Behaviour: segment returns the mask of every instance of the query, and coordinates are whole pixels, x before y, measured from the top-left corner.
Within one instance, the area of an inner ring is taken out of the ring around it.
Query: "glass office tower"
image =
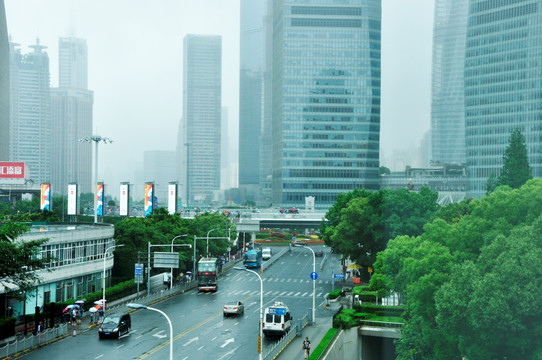
[[[467,31],[465,61],[465,119],[467,162],[469,185],[468,195],[472,197],[481,197],[485,192],[485,186],[492,173],[499,177],[502,166],[502,156],[508,144],[510,135],[517,127],[525,136],[529,162],[533,171],[532,176],[538,178],[542,177],[542,64],[540,60],[542,52],[542,0],[505,0],[493,1],[471,0],[469,4],[469,14]]]
[[[294,206],[304,206],[306,197],[315,197],[315,208],[327,208],[334,203],[338,194],[358,187],[373,190],[379,189],[379,167],[381,60],[381,0],[345,0],[340,2],[329,0],[278,0],[273,2],[273,122],[272,126],[273,144],[273,203],[287,207]]]
[[[465,150],[464,81],[463,75],[468,8],[468,0],[436,0],[434,15],[432,74],[432,98],[431,119],[432,141],[432,153],[431,160],[433,164],[464,164],[466,160]]]
[[[3,0],[0,0],[0,140],[0,161],[5,161],[9,160],[9,140],[10,110],[9,106],[10,102],[10,94],[9,89],[10,85],[9,68],[9,46],[5,8]]]

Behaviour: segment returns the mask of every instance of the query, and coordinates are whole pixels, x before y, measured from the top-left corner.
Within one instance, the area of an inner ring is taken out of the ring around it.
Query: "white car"
[[[233,315],[238,315],[240,316],[244,314],[244,306],[242,302],[240,301],[231,301],[233,302],[229,302],[224,305],[223,314],[224,316]]]
[[[264,248],[262,252],[262,258],[263,260],[267,260],[271,258],[272,256],[272,250],[269,248]]]

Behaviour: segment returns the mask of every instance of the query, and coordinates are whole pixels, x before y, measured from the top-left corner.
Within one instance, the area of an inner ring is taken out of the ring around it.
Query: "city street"
[[[216,359],[257,359],[257,348],[258,324],[260,298],[260,282],[256,275],[249,272],[230,269],[220,276],[218,293],[198,293],[196,289],[173,297],[152,306],[165,312],[173,323],[173,358],[182,360],[211,358]],[[138,310],[132,313],[132,331],[118,339],[99,340],[96,327],[91,329],[83,330],[75,337],[71,337],[24,355],[24,359],[38,359],[70,357],[70,351],[75,359],[146,359],[161,360],[169,358],[169,328],[166,318],[157,312],[148,310]],[[312,281],[310,277],[313,267],[313,255],[308,249],[298,247],[285,254],[267,269],[262,275],[264,294],[264,307],[270,306],[276,301],[282,301],[289,307],[295,322],[307,313],[312,306]],[[316,282],[316,319],[333,315],[320,305],[324,302],[324,295],[330,291],[332,271],[340,272],[339,256],[328,254],[329,249],[314,245],[313,250],[324,250],[328,257],[323,270],[319,270],[323,257],[316,257],[316,269],[319,276]],[[245,305],[244,315],[239,317],[223,317],[223,305],[230,300],[241,300]],[[266,348],[272,345],[276,340],[264,339],[263,343],[264,353]],[[88,319],[84,319],[82,328],[88,328]],[[122,307],[114,312],[128,311],[130,309]],[[281,248],[275,248],[274,253],[278,253]]]

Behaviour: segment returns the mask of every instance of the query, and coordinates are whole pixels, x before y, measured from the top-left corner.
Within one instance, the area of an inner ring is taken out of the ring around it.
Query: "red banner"
[[[24,178],[25,174],[24,173],[24,163],[22,162],[0,162],[0,178],[25,179]]]

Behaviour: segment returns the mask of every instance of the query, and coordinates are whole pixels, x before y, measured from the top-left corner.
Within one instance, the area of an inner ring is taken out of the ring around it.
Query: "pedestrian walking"
[[[104,314],[105,316],[104,310],[101,308],[100,307],[99,314],[99,323],[102,323],[104,319]]]
[[[310,342],[308,338],[307,336],[303,342],[303,346],[302,347],[304,351],[304,359],[307,359],[309,357],[310,353]]]

